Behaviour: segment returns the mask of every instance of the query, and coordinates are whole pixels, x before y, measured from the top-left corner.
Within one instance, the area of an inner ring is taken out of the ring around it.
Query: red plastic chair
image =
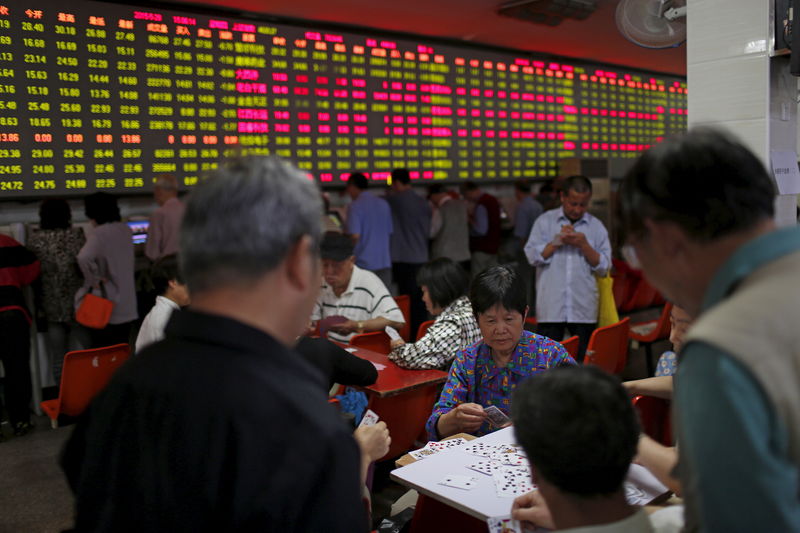
[[[394,299],[401,311],[405,320],[405,324],[398,332],[405,342],[411,342],[410,334],[411,336],[410,315],[410,296],[406,295],[400,295],[394,298]]]
[[[634,406],[638,412],[643,432],[658,442],[666,446],[673,446],[672,436],[671,419],[670,401],[650,396],[638,396],[633,399]]]
[[[58,415],[77,416],[84,412],[92,400],[106,385],[115,371],[127,360],[130,354],[130,346],[126,343],[107,347],[69,352],[64,357],[62,373],[58,398],[41,402],[40,406],[51,420],[51,427],[58,428]]]
[[[418,329],[416,337],[416,340],[420,340],[426,333],[428,329],[435,321],[436,320],[429,320],[421,323]]]
[[[354,335],[350,340],[349,343],[353,346],[362,348],[386,355],[391,351],[390,339],[386,333],[382,331],[375,331],[377,332],[372,332]]]
[[[525,318],[524,329],[535,333],[537,329],[537,325],[538,323],[536,317],[530,316]]]
[[[658,319],[653,321],[635,324],[631,326],[629,334],[630,339],[637,341],[645,347],[646,355],[646,363],[648,376],[653,376],[655,364],[653,360],[652,348],[652,344],[660,340],[668,338],[670,334],[670,315],[672,308],[672,303],[667,303],[663,308],[661,314]]]
[[[596,329],[591,335],[583,364],[591,364],[599,367],[612,374],[620,374],[624,369],[627,360],[628,342],[628,337],[630,326],[630,318],[626,317],[621,321],[611,325]]]
[[[561,342],[562,345],[573,359],[577,360],[577,356],[579,348],[579,337],[576,335],[562,341]]]

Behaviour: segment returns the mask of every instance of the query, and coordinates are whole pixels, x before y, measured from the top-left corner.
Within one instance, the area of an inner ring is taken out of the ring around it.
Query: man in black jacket
[[[321,282],[318,253],[320,198],[315,186],[300,172],[276,158],[251,157],[233,161],[196,187],[188,203],[181,234],[181,264],[193,300],[189,310],[174,313],[166,329],[166,338],[142,351],[117,373],[77,427],[64,452],[62,463],[76,498],[76,532],[181,532],[318,531],[350,533],[368,529],[359,491],[359,453],[356,443],[326,400],[326,382],[318,371],[288,348],[305,328]]]

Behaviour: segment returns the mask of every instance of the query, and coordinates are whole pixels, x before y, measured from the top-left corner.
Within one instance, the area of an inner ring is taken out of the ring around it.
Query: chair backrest
[[[130,354],[130,346],[127,343],[93,349],[68,352],[64,358],[60,387],[59,402],[59,413],[70,416],[78,416],[86,409],[91,401],[106,385],[115,371],[127,360]]]
[[[411,336],[410,313],[410,295],[397,295],[394,299],[401,311],[405,320],[405,324],[399,331],[400,336],[407,342],[411,341],[410,334]]]
[[[367,333],[354,335],[349,342],[352,346],[359,347],[383,354],[388,354],[391,350],[390,339],[386,333],[381,331]]]
[[[627,360],[628,340],[628,335],[630,327],[630,317],[625,318],[614,324],[596,329],[591,335],[588,345],[584,363],[596,365],[613,374],[621,374]]]
[[[654,333],[655,340],[665,339],[669,337],[671,331],[670,316],[673,305],[671,302],[667,302],[664,306],[661,314],[658,320]]]
[[[670,404],[667,400],[650,396],[638,396],[633,399],[634,406],[638,412],[643,432],[658,442],[666,446],[672,446],[671,415]]]
[[[428,329],[435,321],[436,320],[429,320],[421,323],[418,329],[416,339],[417,340],[421,339],[426,333]]]
[[[525,318],[524,329],[535,333],[537,329],[537,325],[538,323],[536,317],[532,316],[529,316]]]
[[[562,346],[563,346],[572,358],[577,360],[577,356],[579,348],[579,337],[576,335],[562,341],[561,342]]]

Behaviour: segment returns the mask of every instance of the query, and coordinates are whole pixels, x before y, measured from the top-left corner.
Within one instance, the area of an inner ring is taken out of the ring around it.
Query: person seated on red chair
[[[485,408],[494,406],[508,416],[511,400],[511,394],[517,385],[532,375],[558,366],[576,364],[562,345],[550,339],[525,330],[524,325],[528,309],[524,283],[512,268],[497,266],[486,269],[475,278],[470,289],[470,299],[483,339],[460,351],[456,356],[441,394],[426,425],[429,439],[437,441],[460,432],[483,435],[499,428],[490,424]]]
[[[383,331],[387,325],[399,330],[405,322],[402,312],[383,283],[374,273],[360,268],[355,264],[354,245],[350,237],[341,233],[329,232],[324,235],[320,248],[324,280],[320,293],[311,315],[312,327],[316,327],[318,322],[328,317],[345,317],[342,321],[331,325],[327,330],[329,339],[347,343],[355,334],[376,331]]]
[[[618,379],[591,365],[560,368],[537,375],[519,386],[513,395],[512,416],[516,438],[524,449],[531,464],[532,479],[538,489],[516,498],[512,506],[512,517],[527,527],[536,526],[559,531],[651,533],[668,530],[659,526],[666,520],[673,520],[672,514],[656,514],[649,517],[645,510],[627,503],[623,484],[636,451],[640,427],[633,407]]]
[[[672,400],[673,384],[673,374],[677,368],[664,361],[675,361],[676,353],[680,352],[684,337],[692,322],[692,318],[683,308],[673,305],[670,317],[671,330],[669,339],[673,346],[673,351],[664,352],[659,359],[655,377],[624,382],[623,385],[631,396],[651,396],[668,400]],[[647,468],[664,484],[677,494],[681,493],[680,483],[673,474],[678,459],[676,447],[665,446],[646,435],[641,433],[636,462]],[[672,371],[667,374],[664,369]]]
[[[388,354],[389,359],[404,368],[420,370],[427,369],[443,369],[450,365],[459,350],[464,349],[480,339],[482,335],[475,319],[469,299],[466,295],[469,285],[469,275],[459,264],[447,258],[438,258],[423,265],[418,272],[417,281],[422,291],[422,299],[428,311],[437,317],[424,336],[414,343],[406,343],[400,338],[391,341],[392,351]]]

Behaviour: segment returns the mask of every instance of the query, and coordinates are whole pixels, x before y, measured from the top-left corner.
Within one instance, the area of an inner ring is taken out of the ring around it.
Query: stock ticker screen
[[[667,134],[686,129],[686,79],[544,56],[427,42],[422,38],[395,38],[271,22],[261,19],[86,1],[0,1],[0,198],[77,195],[98,190],[127,194],[150,192],[154,175],[171,172],[187,187],[232,154],[275,154],[289,159],[322,184],[342,183],[352,171],[363,171],[372,180],[385,180],[393,167],[408,167],[416,180],[502,180],[555,177],[558,159],[567,157],[632,158]]]

